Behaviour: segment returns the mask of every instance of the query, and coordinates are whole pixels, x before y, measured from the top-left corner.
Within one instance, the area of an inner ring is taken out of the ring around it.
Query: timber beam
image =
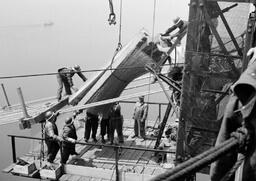
[[[49,111],[51,111],[55,112],[59,110],[65,106],[68,105],[68,97],[59,102],[55,104],[49,108],[37,115],[33,117],[23,118],[20,119],[20,123],[19,125],[20,129],[32,128],[31,127],[31,125],[38,123],[42,123],[45,119],[45,113]]]

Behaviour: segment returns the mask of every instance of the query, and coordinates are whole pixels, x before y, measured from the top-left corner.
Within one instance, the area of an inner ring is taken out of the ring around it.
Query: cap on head
[[[66,117],[65,124],[70,125],[74,122],[73,121],[72,117],[68,117],[67,119]]]
[[[53,116],[53,112],[51,111],[47,111],[45,114],[45,118],[48,119],[49,119]]]
[[[139,99],[144,99],[144,96],[139,96]]]
[[[73,68],[78,71],[81,70],[80,66],[78,65],[74,65],[74,67]]]
[[[178,25],[181,21],[180,17],[175,17],[177,18],[173,19],[173,23],[176,25]]]

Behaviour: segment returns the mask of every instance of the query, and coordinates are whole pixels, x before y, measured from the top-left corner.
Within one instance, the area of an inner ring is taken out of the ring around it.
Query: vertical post
[[[1,84],[1,85],[5,98],[8,108],[10,105],[10,103],[8,99],[7,94],[5,89],[4,84]]]
[[[44,137],[44,130],[43,132],[44,128],[44,123],[41,123],[41,138],[42,136],[41,144],[40,159],[40,167],[42,167],[42,161],[44,161],[44,139],[43,141]]]
[[[118,164],[119,155],[118,151],[118,147],[115,147],[115,160],[116,174],[116,181],[119,181],[119,177]]]
[[[12,152],[13,159],[13,163],[16,163],[16,154],[15,141],[15,137],[13,136],[11,136]]]
[[[62,146],[62,141],[59,142],[60,144],[59,143],[60,147],[60,160],[62,167],[63,165],[63,160],[62,162],[63,158],[62,160],[63,153]]]
[[[161,127],[159,131],[159,133],[157,137],[156,143],[155,144],[154,149],[157,149],[160,144],[161,139],[163,134],[164,129],[168,119],[170,112],[172,108],[172,104],[170,103],[169,103],[166,109],[166,111],[164,117],[162,122],[161,120]]]
[[[19,88],[21,87],[17,88],[17,92],[19,96],[20,100],[23,113],[24,117],[24,118],[28,118],[29,116],[27,112],[27,111],[24,99],[21,88]]]
[[[249,16],[248,22],[247,24],[245,46],[244,45],[242,64],[242,72],[247,68],[249,61],[251,57],[249,57],[246,55],[248,51],[251,47],[255,46],[254,40],[255,24],[256,16],[255,12],[251,12]]]
[[[159,104],[159,122],[161,122],[161,104]]]

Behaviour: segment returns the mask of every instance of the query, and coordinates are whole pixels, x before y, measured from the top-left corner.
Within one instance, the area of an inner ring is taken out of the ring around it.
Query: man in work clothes
[[[109,122],[109,118],[110,120],[109,114],[100,114],[99,118],[100,122],[101,132],[101,140],[103,144],[106,142],[104,137],[107,133],[107,137],[109,141],[110,139],[110,133]]]
[[[99,120],[98,115],[93,114],[87,111],[86,114],[86,121],[85,126],[84,141],[87,142],[89,140],[91,131],[92,131],[92,137],[94,142],[97,142],[96,136],[98,127],[98,124]]]
[[[113,144],[114,139],[114,135],[115,129],[117,132],[119,143],[124,143],[123,132],[122,133],[123,125],[123,116],[121,114],[121,108],[118,102],[116,102],[111,109],[110,114],[110,144]]]
[[[188,23],[188,22],[183,20],[179,17],[178,17],[173,20],[174,25],[167,29],[165,33],[163,34],[161,34],[161,39],[167,43],[171,48],[172,44],[171,40],[176,37],[177,37],[183,33],[187,31]],[[172,35],[170,35],[174,30],[178,29],[179,29],[178,32]]]
[[[133,137],[132,138],[138,137],[141,138],[145,139],[145,122],[147,118],[148,112],[148,106],[144,101],[144,96],[140,96],[139,98],[139,102],[138,102],[135,104],[133,117],[134,121],[134,133],[135,133]]]
[[[76,72],[84,82],[88,79],[81,73],[81,69],[79,65],[75,65],[74,67],[70,68],[65,68],[58,69],[57,79],[59,87],[57,93],[57,100],[60,101],[62,96],[61,94],[62,94],[63,85],[64,85],[66,93],[66,95],[70,95],[72,94],[71,89],[75,92],[79,90],[75,87],[74,86],[72,79],[72,78]]]
[[[222,179],[232,168],[234,164],[236,164],[238,157],[238,150],[245,155],[242,168],[241,179],[238,180],[249,181],[256,181],[256,157],[255,136],[256,126],[255,122],[256,116],[256,63],[256,48],[253,48],[248,51],[247,56],[253,55],[248,65],[247,69],[243,72],[238,80],[234,84],[231,88],[232,92],[229,98],[229,102],[227,103],[226,107],[219,132],[216,142],[216,146],[222,143],[227,140],[231,137],[231,133],[236,131],[238,128],[241,133],[248,131],[250,139],[244,142],[248,142],[245,148],[243,147],[235,149],[221,157],[211,165],[210,175],[212,181],[217,181]],[[235,180],[234,175],[228,180],[231,181]],[[244,130],[246,127],[246,131]]]
[[[67,117],[69,118],[66,118],[64,127],[63,128],[63,132],[62,137],[64,141],[62,145],[62,160],[61,162],[65,165],[70,155],[78,155],[78,154],[75,149],[75,145],[77,138],[76,129],[73,123],[74,123],[74,119],[71,117]]]
[[[51,111],[47,111],[45,115],[46,121],[44,132],[45,136],[45,140],[47,147],[47,161],[51,163],[53,163],[53,162],[60,147],[58,142],[61,142],[62,140],[63,139],[59,136],[58,135],[58,129],[56,123],[55,124],[56,120],[58,114],[55,114]]]

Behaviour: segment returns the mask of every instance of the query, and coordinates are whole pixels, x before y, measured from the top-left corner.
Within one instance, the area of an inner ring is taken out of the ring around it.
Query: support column
[[[17,92],[20,99],[21,107],[23,112],[24,118],[29,118],[29,117],[26,107],[24,99],[21,88],[19,88],[21,87],[17,88]]]

